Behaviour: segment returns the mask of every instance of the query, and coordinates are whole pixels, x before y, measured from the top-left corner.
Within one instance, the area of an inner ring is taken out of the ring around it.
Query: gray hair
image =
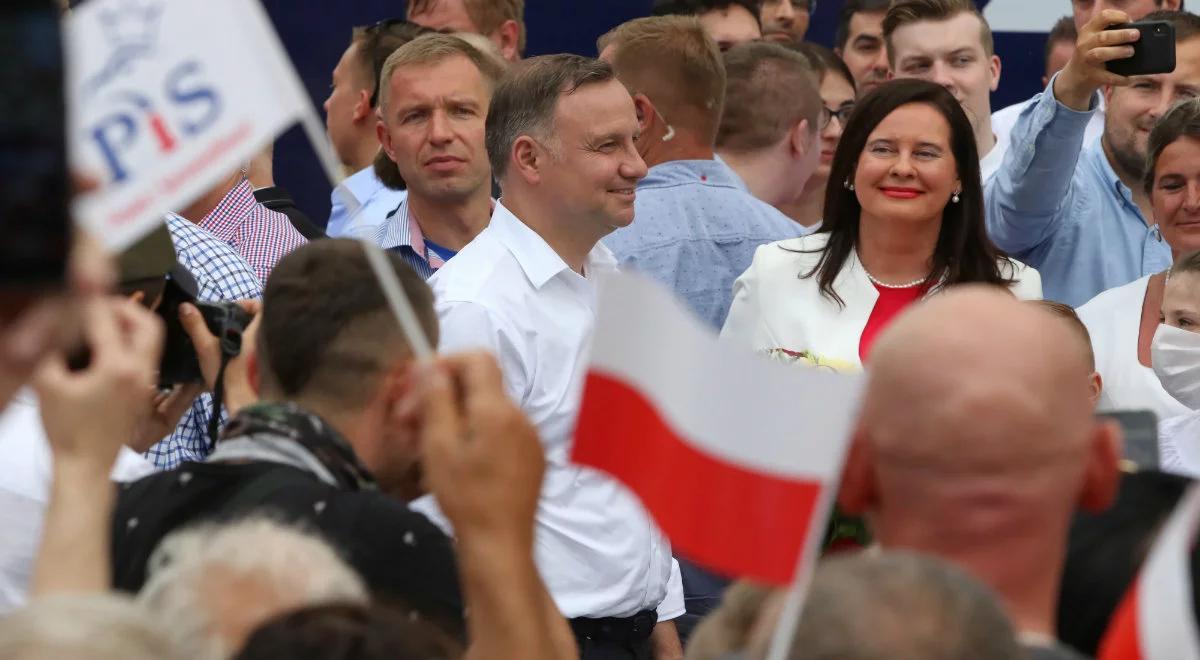
[[[494,175],[499,181],[506,173],[513,146],[519,137],[528,135],[547,138],[552,131],[555,111],[560,98],[573,93],[584,85],[607,82],[614,79],[613,71],[607,63],[594,59],[572,54],[557,54],[531,58],[515,65],[495,89],[486,120],[486,147]]]
[[[873,556],[866,554],[827,560],[818,568],[801,617],[790,657],[795,660],[884,660],[896,658],[921,658],[925,660],[1017,660],[1025,657],[1017,641],[1014,630],[993,593],[963,571],[941,561],[913,554],[891,552]]]
[[[222,628],[248,634],[276,614],[306,606],[328,603],[366,604],[368,593],[357,573],[340,559],[332,547],[318,537],[264,517],[253,517],[227,524],[202,524],[168,535],[151,556],[147,567],[148,579],[137,600],[170,623],[168,629],[188,658],[199,660],[223,660],[235,652],[245,640],[225,637]],[[249,607],[233,606],[245,602]]]
[[[88,658],[94,660],[182,660],[188,657],[175,646],[166,631],[171,622],[159,620],[125,596],[98,593],[53,595],[36,599],[28,606],[0,619],[0,658],[7,660],[56,660],[62,658]]]
[[[1186,137],[1200,139],[1200,98],[1188,98],[1177,103],[1156,122],[1149,136],[1147,146],[1147,163],[1144,174],[1143,183],[1146,193],[1150,194],[1155,180],[1157,163],[1166,147],[1178,140]]]

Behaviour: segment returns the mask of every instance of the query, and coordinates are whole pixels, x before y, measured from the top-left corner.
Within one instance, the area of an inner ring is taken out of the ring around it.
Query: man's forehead
[[[408,18],[416,24],[436,30],[442,30],[451,29],[456,31],[477,32],[479,27],[475,25],[466,9],[464,0],[427,0],[423,5],[418,7],[421,11],[417,13],[409,11]]]
[[[899,26],[892,32],[890,40],[896,51],[895,55],[901,57],[910,52],[926,54],[943,53],[966,49],[982,52],[984,48],[982,38],[982,19],[972,14],[964,12],[946,19],[936,20],[923,20]]]
[[[885,16],[885,12],[859,12],[852,15],[849,26],[851,37],[863,35],[875,36],[882,37],[882,22]]]
[[[585,85],[574,92],[559,98],[555,111],[556,125],[571,126],[584,131],[589,134],[605,134],[613,132],[623,132],[636,131],[637,125],[636,114],[632,100],[625,88],[615,80]]]

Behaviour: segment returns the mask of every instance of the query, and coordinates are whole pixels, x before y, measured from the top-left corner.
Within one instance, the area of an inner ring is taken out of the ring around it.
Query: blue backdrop
[[[354,0],[338,3],[286,0],[262,0],[318,109],[328,94],[330,72],[348,43],[351,26],[369,24],[384,18],[404,15],[404,2],[396,0]],[[566,52],[594,55],[596,37],[625,20],[648,14],[653,0],[526,0],[527,55]],[[301,208],[308,212],[318,225],[323,225],[329,214],[329,186],[306,140],[297,128],[282,136],[276,145],[275,168],[277,182],[291,191]],[[996,47],[1003,61],[1001,85],[992,98],[994,110],[1028,97],[1040,90],[1045,32],[997,32]],[[819,0],[808,35],[808,39],[830,46],[842,0]],[[991,0],[991,10],[985,0],[979,3],[991,16],[996,10],[1005,11],[1026,0]],[[1052,19],[1043,25],[1019,26],[1023,29],[1048,30]],[[1066,0],[1042,0],[1062,4],[1063,14],[1071,9]]]

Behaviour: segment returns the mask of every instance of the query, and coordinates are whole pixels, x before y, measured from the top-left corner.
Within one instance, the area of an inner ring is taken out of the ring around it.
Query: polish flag
[[[861,377],[774,362],[724,344],[660,285],[634,274],[620,273],[604,279],[599,291],[599,310],[573,451],[573,461],[608,472],[634,490],[681,555],[726,575],[786,586],[796,576],[802,552],[814,556],[822,539],[860,397]]]
[[[1200,522],[1200,488],[1193,486],[1184,497],[1160,533],[1143,567],[1139,578],[1114,615],[1098,656],[1102,660],[1200,660],[1200,643],[1193,604],[1191,559]]]

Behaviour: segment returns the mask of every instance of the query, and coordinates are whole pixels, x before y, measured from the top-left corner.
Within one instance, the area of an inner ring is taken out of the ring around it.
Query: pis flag
[[[724,344],[661,285],[636,275],[621,273],[601,281],[599,309],[573,449],[573,461],[609,472],[636,493],[680,554],[721,573],[785,586],[810,571],[821,542],[857,412],[863,378],[775,362]]]
[[[75,216],[113,249],[118,251],[161,222],[164,213],[181,209],[248,161],[284,129],[315,112],[259,0],[89,0],[71,13],[64,28],[67,56],[68,140],[72,169],[101,180],[99,189],[76,200]],[[320,154],[323,144],[314,144]]]

